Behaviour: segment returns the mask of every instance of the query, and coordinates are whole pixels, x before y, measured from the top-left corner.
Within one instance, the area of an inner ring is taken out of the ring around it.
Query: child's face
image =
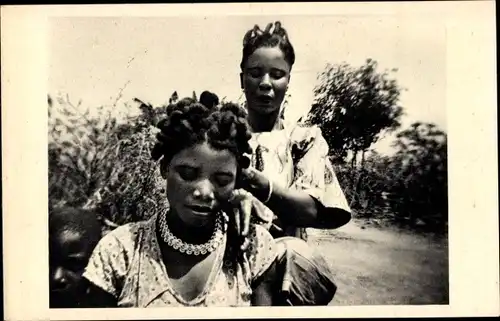
[[[242,75],[242,83],[245,93],[249,111],[264,115],[279,112],[281,105],[286,93],[290,78],[290,66],[286,60],[283,52],[277,47],[261,47],[254,51],[246,61]]]
[[[95,245],[84,237],[84,233],[75,229],[68,229],[63,227],[58,229],[50,235],[50,245],[49,249],[50,261],[50,308],[64,308],[77,307],[79,302],[83,299],[80,292],[80,287],[82,279],[82,275]]]
[[[185,149],[176,154],[170,162],[166,171],[161,173],[167,181],[167,196],[171,208],[185,224],[200,227],[212,221],[214,215],[220,207],[220,202],[228,199],[235,187],[237,171],[237,164],[235,156],[229,150],[215,150],[208,143],[204,142]]]

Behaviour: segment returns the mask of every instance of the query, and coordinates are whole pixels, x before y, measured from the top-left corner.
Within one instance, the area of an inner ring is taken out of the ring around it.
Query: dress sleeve
[[[127,254],[118,237],[121,231],[125,227],[119,227],[102,238],[94,250],[91,256],[88,264],[84,272],[83,276],[92,283],[117,298],[119,297],[127,269]]]
[[[321,203],[325,207],[331,209],[339,209],[349,213],[351,212],[350,208],[344,193],[340,186],[332,165],[328,157],[328,145],[321,132],[320,127],[314,126],[306,128],[302,127],[294,133],[292,148],[292,152],[295,172],[292,187],[301,190],[305,191]]]
[[[272,264],[275,260],[278,254],[278,250],[275,241],[269,232],[262,226],[256,224],[252,226],[250,238],[250,243],[247,254],[250,268],[251,280],[253,281],[260,277]]]

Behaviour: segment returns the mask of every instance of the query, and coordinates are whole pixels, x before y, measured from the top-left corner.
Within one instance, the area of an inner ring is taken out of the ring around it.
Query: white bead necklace
[[[166,214],[160,214],[159,220],[160,226],[160,233],[162,238],[166,244],[178,251],[190,255],[204,255],[212,252],[217,249],[221,242],[223,238],[224,234],[224,230],[223,215],[220,213],[218,213],[216,219],[213,233],[210,239],[206,243],[202,244],[192,244],[185,242],[174,235],[171,232],[166,221]]]

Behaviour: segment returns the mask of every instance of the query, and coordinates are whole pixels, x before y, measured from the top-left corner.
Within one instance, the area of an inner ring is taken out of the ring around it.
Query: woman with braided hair
[[[240,225],[237,208],[250,194],[235,187],[243,169],[249,166],[250,160],[244,155],[252,153],[249,141],[251,136],[244,112],[238,105],[230,104],[209,108],[186,97],[167,110],[167,117],[158,124],[157,142],[152,152],[153,159],[159,161],[161,174],[166,182],[168,206],[148,220],[124,225],[107,234],[98,244],[83,275],[88,280],[93,307],[229,306],[271,305],[275,269],[274,264],[277,255],[276,244],[268,231],[259,224]],[[248,243],[242,242],[241,235],[247,236]]]
[[[328,146],[318,126],[300,126],[296,124],[288,124],[283,117],[282,105],[291,77],[291,72],[295,59],[295,52],[286,31],[279,22],[269,23],[263,32],[257,25],[246,33],[243,40],[240,80],[246,99],[247,118],[252,134],[251,145],[254,151],[250,167],[242,171],[242,187],[253,194],[260,202],[265,204],[274,214],[270,231],[275,238],[280,250],[277,269],[281,273],[282,285],[280,296],[284,305],[321,305],[328,304],[334,296],[336,289],[327,262],[301,239],[306,239],[305,228],[332,229],[342,226],[350,221],[351,216],[348,204],[328,158]]]

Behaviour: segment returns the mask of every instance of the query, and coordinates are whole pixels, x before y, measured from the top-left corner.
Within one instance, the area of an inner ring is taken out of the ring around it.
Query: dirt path
[[[392,304],[448,304],[448,250],[446,241],[386,228],[362,227],[359,222],[355,221],[327,235],[314,229],[310,232],[309,242],[316,245],[330,263],[332,269],[336,276],[338,291],[331,305],[369,305]]]

